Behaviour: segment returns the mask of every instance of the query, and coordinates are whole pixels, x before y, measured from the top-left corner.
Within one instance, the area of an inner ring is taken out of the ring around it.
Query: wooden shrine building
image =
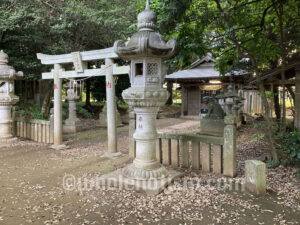
[[[237,70],[222,76],[220,74],[214,67],[215,63],[215,59],[213,59],[209,54],[204,57],[196,61],[186,70],[182,70],[166,76],[166,80],[169,82],[176,83],[180,84],[182,105],[181,112],[181,116],[198,116],[199,114],[207,109],[207,105],[203,104],[203,97],[208,96],[215,96],[219,94],[221,89],[225,90],[229,84],[233,85],[234,89],[237,90],[241,87],[244,82],[245,78],[248,74],[248,72],[244,70]]]

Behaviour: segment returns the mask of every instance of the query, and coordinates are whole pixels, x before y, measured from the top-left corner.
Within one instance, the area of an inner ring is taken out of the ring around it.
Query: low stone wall
[[[53,126],[51,126],[51,122],[50,121],[42,120],[29,120],[27,121],[23,119],[18,118],[14,118],[14,132],[15,136],[32,140],[38,142],[42,143],[51,144],[53,143]]]

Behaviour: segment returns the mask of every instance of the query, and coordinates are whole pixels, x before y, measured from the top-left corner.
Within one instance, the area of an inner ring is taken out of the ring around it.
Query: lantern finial
[[[146,0],[146,6],[145,10],[150,10],[150,7],[149,0]]]

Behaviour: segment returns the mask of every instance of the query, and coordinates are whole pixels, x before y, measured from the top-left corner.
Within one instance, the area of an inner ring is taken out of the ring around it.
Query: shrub
[[[84,118],[91,118],[92,116],[92,115],[89,111],[84,108],[80,107],[77,107],[77,110],[76,110],[79,116],[83,117]]]
[[[291,161],[298,165],[300,164],[300,133],[296,129],[287,135],[286,136],[284,140],[283,139],[282,149],[288,156]]]

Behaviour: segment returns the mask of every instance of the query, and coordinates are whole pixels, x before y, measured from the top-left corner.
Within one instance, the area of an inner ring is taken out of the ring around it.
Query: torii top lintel
[[[99,60],[107,58],[111,58],[116,59],[114,58],[119,58],[117,54],[114,51],[113,47],[109,48],[97,50],[94,50],[82,52],[76,52],[68,54],[54,55],[48,55],[40,53],[37,53],[37,58],[40,59],[42,64],[50,65],[53,64],[60,64],[73,63],[73,58],[72,54],[77,53],[79,53],[81,57],[82,61],[88,61]]]
[[[47,65],[62,64],[66,64],[73,63],[75,71],[63,71],[60,73],[59,78],[70,78],[81,77],[100,76],[104,76],[106,71],[103,71],[103,68],[99,69],[86,69],[84,65],[89,61],[93,61],[98,60],[110,58],[111,59],[115,59],[120,57],[114,52],[114,47],[110,48],[81,52],[74,52],[69,54],[53,55],[48,55],[40,53],[37,53],[37,58],[41,60],[41,63]],[[115,64],[113,67],[113,75],[125,75],[129,73],[129,66],[117,67]],[[43,73],[42,75],[43,79],[53,79],[53,75],[51,71],[50,73]]]

